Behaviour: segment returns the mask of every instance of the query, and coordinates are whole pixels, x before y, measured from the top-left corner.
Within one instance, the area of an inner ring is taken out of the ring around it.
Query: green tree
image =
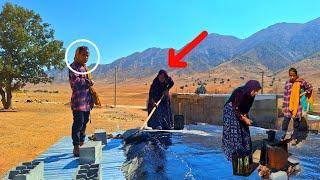
[[[42,22],[40,15],[31,10],[26,9],[20,6],[9,4],[11,3],[6,3],[3,7],[0,16],[0,94],[2,98],[2,103],[4,108],[7,109],[11,107],[12,91],[21,88],[27,84],[25,83],[31,83],[35,84],[52,82],[53,78],[47,76],[45,71],[54,68],[61,69],[65,66],[63,62],[65,50],[63,47],[63,42],[54,39],[54,30],[50,28],[50,24]]]

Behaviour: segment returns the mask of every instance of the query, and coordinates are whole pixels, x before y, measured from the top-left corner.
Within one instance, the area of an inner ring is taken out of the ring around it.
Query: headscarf
[[[260,85],[259,81],[255,80],[250,80],[243,86],[244,88],[245,94],[249,94],[254,90],[259,90],[261,89],[261,85]]]
[[[166,70],[161,69],[158,73],[158,74],[154,79],[151,85],[149,92],[149,99],[153,99],[154,101],[158,101],[161,97],[163,94],[163,92],[171,88],[173,85],[174,84],[172,79],[169,76]],[[163,74],[165,78],[165,81],[163,82],[162,83],[159,79],[159,77],[162,73]]]
[[[74,60],[75,61],[81,64],[83,63],[79,61],[81,53],[80,55],[80,48],[79,46],[76,50]]]
[[[77,62],[82,65],[86,65],[84,63],[80,61],[81,57],[81,51],[85,51],[83,50],[89,51],[88,47],[84,46],[79,46],[76,50],[74,58],[74,61]]]
[[[164,74],[165,79],[167,79],[169,77],[167,71],[163,69],[161,69],[158,73],[157,78],[162,74]]]

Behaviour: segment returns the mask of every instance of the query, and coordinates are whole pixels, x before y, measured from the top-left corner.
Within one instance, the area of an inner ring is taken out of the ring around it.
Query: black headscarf
[[[232,105],[235,111],[236,116],[239,118],[241,117],[240,114],[247,114],[249,111],[252,105],[255,98],[255,97],[250,94],[253,90],[257,90],[261,89],[261,86],[259,82],[255,80],[250,80],[243,86],[239,87],[235,89],[226,103],[227,104],[232,101]]]
[[[149,99],[151,99],[151,97],[154,101],[158,101],[161,97],[164,91],[169,90],[174,84],[173,80],[172,79],[165,70],[161,69],[158,73],[158,74],[155,79],[154,79],[152,84],[150,88],[149,95]],[[163,82],[162,83],[159,79],[159,77],[162,73],[163,74],[165,78],[165,81]]]
[[[161,69],[158,73],[157,77],[155,78],[159,78],[160,75],[163,74],[166,80],[167,78],[168,80],[168,76],[169,78],[167,71],[163,69]]]
[[[261,89],[261,85],[260,85],[259,81],[255,80],[249,80],[243,87],[246,94],[250,94],[253,90],[259,90]]]

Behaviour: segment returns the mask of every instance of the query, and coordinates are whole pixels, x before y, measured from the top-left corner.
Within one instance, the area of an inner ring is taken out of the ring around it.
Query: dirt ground
[[[68,84],[62,84],[58,85],[45,85],[29,86],[23,91],[13,93],[13,105],[19,112],[0,112],[0,163],[0,177],[11,168],[15,166],[20,162],[32,160],[45,151],[62,137],[66,136],[70,136],[72,123],[72,112],[68,103],[70,99],[71,92]],[[141,106],[145,107],[147,94],[146,88],[141,87],[131,88],[126,88],[119,86],[118,97],[117,103],[129,106],[118,108],[106,107],[106,104],[113,104],[113,86],[96,86],[103,104],[103,108],[94,108],[91,112],[92,123],[87,126],[87,134],[92,134],[95,128],[104,128],[109,133],[141,126],[147,116],[147,112],[141,108],[130,108],[130,106]],[[47,91],[49,92],[34,92],[35,90]],[[57,93],[51,93],[54,91],[60,91]]]

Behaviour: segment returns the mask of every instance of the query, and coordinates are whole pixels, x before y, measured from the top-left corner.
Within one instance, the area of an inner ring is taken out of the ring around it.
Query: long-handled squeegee
[[[141,137],[143,131],[146,127],[148,122],[158,107],[162,100],[164,96],[163,94],[162,96],[158,102],[157,102],[155,107],[153,107],[152,111],[150,113],[146,119],[146,120],[142,126],[141,125],[140,129],[133,129],[129,130],[125,133],[123,135],[124,140],[126,143],[135,141],[136,140]]]

